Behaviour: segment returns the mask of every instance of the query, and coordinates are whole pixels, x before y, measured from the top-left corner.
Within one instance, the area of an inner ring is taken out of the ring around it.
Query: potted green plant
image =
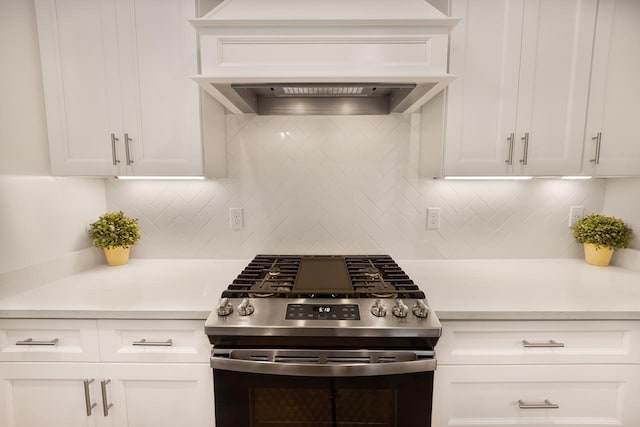
[[[135,244],[140,238],[139,228],[137,222],[138,220],[127,216],[121,211],[109,212],[100,216],[96,222],[90,224],[89,233],[95,246],[103,249],[108,264],[112,266],[124,265],[128,262],[131,245]]]
[[[575,223],[574,230],[574,235],[577,240],[584,244],[585,255],[585,259],[588,264],[603,266],[608,266],[615,249],[619,249],[627,247],[632,237],[632,229],[621,220],[615,217],[596,214],[585,216],[585,217]]]

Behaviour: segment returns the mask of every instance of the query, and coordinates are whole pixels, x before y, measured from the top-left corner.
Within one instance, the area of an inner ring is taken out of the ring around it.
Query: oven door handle
[[[412,352],[412,360],[392,361],[378,361],[366,363],[361,363],[357,361],[333,362],[331,357],[320,357],[313,361],[307,361],[308,357],[288,357],[286,361],[275,361],[271,358],[264,358],[272,360],[265,360],[237,357],[232,352],[226,356],[214,355],[211,359],[211,365],[212,369],[250,373],[277,375],[323,377],[351,377],[395,375],[422,372],[435,371],[437,363],[436,358],[420,358]],[[343,360],[349,360],[348,356],[342,356]]]

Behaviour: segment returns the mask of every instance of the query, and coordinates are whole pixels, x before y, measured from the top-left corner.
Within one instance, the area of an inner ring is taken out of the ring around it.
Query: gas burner
[[[373,266],[369,266],[371,267],[366,267],[359,270],[359,272],[363,273],[365,276],[376,279],[381,277],[380,276],[380,270]]]
[[[273,277],[276,277],[282,274],[279,268],[277,267],[273,267],[275,268],[271,268],[267,273],[267,278],[269,279]]]
[[[250,292],[249,294],[248,292],[248,296],[252,298],[267,298],[272,297],[276,294],[272,293],[254,293]]]
[[[371,293],[370,296],[374,298],[397,298],[399,294],[395,293],[385,293],[387,294],[379,293]]]

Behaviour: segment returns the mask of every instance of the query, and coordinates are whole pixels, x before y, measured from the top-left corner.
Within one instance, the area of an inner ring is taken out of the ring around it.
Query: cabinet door
[[[458,366],[439,365],[435,375],[433,426],[449,426],[470,427],[474,426],[497,427],[511,426],[532,427],[552,426],[599,427],[611,426],[636,427],[640,424],[640,414],[637,404],[640,393],[640,365],[572,365],[554,366],[550,365]]]
[[[124,97],[124,131],[129,139],[125,141],[127,152],[128,174],[139,175],[203,175],[198,85],[189,78],[197,73],[197,53],[196,34],[187,19],[196,18],[196,3],[192,0],[116,0],[118,13],[121,68]]]
[[[640,3],[636,0],[601,0],[599,4],[595,39],[587,131],[585,141],[584,173],[589,175],[606,176],[640,176],[640,144],[638,140],[638,122],[640,107],[640,27]],[[596,165],[596,136],[601,133],[599,164]]]
[[[213,410],[214,410],[212,373],[208,364],[104,364],[102,371],[104,380],[111,380],[105,386],[107,401],[113,404],[105,420],[110,427],[137,427],[214,426]]]
[[[580,173],[588,95],[591,58],[597,0],[565,0],[481,1],[453,0],[452,15],[462,19],[451,34],[450,71],[459,77],[448,88],[447,127],[445,158],[445,175],[572,175]]]
[[[56,175],[116,175],[118,170],[117,161],[124,154],[120,145],[112,143],[112,134],[117,138],[121,128],[121,103],[115,5],[113,1],[97,0],[36,0],[35,5],[38,27],[52,173]]]
[[[447,117],[444,165],[445,175],[509,175],[512,167],[508,164],[510,143],[508,139],[515,130],[523,5],[523,0],[453,0],[451,15],[462,19],[451,32],[450,55],[450,72],[458,77],[447,88]]]
[[[101,410],[98,405],[92,409],[91,415],[87,415],[84,380],[95,379],[88,387],[91,404],[99,402],[99,382],[97,376],[98,364],[32,363],[1,363],[0,368],[0,427],[91,427],[103,425]]]
[[[524,14],[516,132],[517,152],[514,173],[528,175],[578,175],[581,170],[583,141],[587,110],[590,71],[597,4],[597,0],[525,0]],[[528,141],[524,140],[526,133]]]

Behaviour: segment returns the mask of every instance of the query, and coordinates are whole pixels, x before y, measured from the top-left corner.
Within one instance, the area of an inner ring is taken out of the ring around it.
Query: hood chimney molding
[[[454,77],[447,72],[449,30],[459,21],[444,15],[424,0],[226,0],[203,17],[190,21],[198,32],[201,73],[193,78],[200,86],[233,113],[265,113],[261,100],[268,95],[248,92],[238,93],[230,86],[271,83],[306,83],[311,84],[344,83],[411,84],[416,88],[408,94],[404,91],[391,91],[388,112],[413,112],[447,86]],[[276,114],[289,114],[280,108]],[[393,99],[400,92],[404,99]],[[317,111],[312,107],[304,111]],[[317,114],[333,114],[325,111]]]

